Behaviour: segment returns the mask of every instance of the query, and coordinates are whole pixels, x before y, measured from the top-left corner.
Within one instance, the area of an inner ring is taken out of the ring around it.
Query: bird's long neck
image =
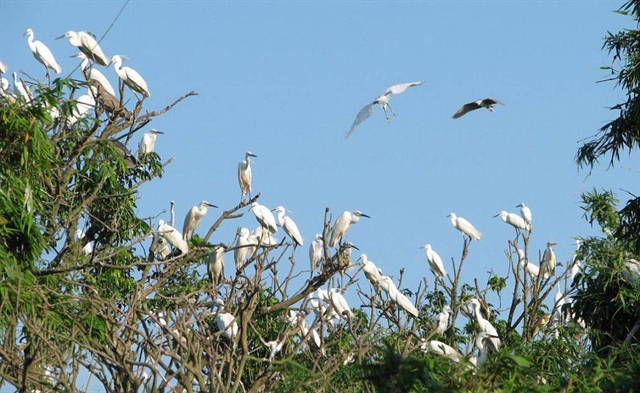
[[[35,46],[33,34],[28,34],[28,43],[29,47],[33,50],[35,50],[34,46]]]
[[[88,58],[85,57],[82,61],[81,64],[81,69],[83,69],[84,70],[89,68],[89,62]]]

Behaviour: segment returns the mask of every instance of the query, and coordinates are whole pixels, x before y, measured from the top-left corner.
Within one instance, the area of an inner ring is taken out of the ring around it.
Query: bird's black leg
[[[389,109],[393,116],[396,116],[395,112],[394,112],[390,106],[390,105],[387,104],[388,109]]]

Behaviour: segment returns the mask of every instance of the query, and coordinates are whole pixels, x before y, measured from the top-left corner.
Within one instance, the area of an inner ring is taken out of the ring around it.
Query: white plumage
[[[287,235],[294,241],[297,246],[303,246],[303,239],[297,226],[293,220],[289,217],[285,215],[286,210],[283,206],[279,206],[274,209],[278,212],[278,220],[280,225],[284,230]]]
[[[340,317],[345,318],[349,318],[349,319],[353,317],[353,313],[350,308],[345,298],[342,294],[337,288],[333,288],[328,292],[329,299],[334,309]]]
[[[79,120],[87,116],[88,112],[93,108],[95,108],[96,103],[90,88],[87,93],[82,95],[76,99],[76,107],[72,111],[71,115],[68,117],[67,121],[69,125],[73,125]]]
[[[451,213],[447,216],[451,218],[450,219],[452,225],[466,236],[467,236],[473,240],[480,240],[482,233],[477,230],[470,222],[465,219],[461,217],[457,217],[455,213]]]
[[[224,310],[224,304],[222,300],[216,299],[214,306],[218,306],[218,311],[216,311],[215,319],[218,331],[223,331],[221,336],[231,341],[238,335],[239,328],[234,316]]]
[[[162,237],[174,247],[177,248],[184,254],[188,253],[189,249],[188,243],[184,240],[182,234],[169,224],[162,220],[159,220],[157,231]]]
[[[238,229],[237,234],[237,240],[235,245],[234,256],[235,265],[237,270],[240,270],[244,264],[248,254],[251,250],[248,246],[252,244],[251,240],[249,239],[250,233],[247,228],[242,227]]]
[[[76,32],[72,31],[69,31],[57,39],[68,38],[71,45],[77,47],[90,60],[103,66],[109,66],[109,60],[100,47],[95,38],[88,33],[83,31]]]
[[[518,256],[519,260],[519,264],[523,267],[532,278],[538,277],[540,268],[536,265],[531,263],[532,262],[527,261],[523,250],[519,249],[517,249]]]
[[[184,221],[183,228],[183,239],[187,240],[191,239],[193,235],[195,230],[205,216],[207,214],[208,210],[207,206],[217,208],[217,206],[209,203],[203,200],[200,204],[191,208],[187,214]]]
[[[359,259],[361,262],[365,276],[375,289],[378,290],[380,286],[380,281],[383,276],[382,270],[377,267],[373,262],[368,259],[366,254],[362,254]]]
[[[514,213],[509,213],[503,210],[494,217],[501,217],[502,221],[512,226],[518,230],[528,230],[528,226],[525,220],[520,216]]]
[[[541,267],[544,273],[544,278],[549,278],[550,276],[555,274],[555,270],[557,262],[554,251],[553,252],[552,246],[558,244],[554,242],[547,242],[547,246],[542,258]]]
[[[440,341],[432,340],[424,344],[421,347],[423,351],[427,351],[435,353],[444,357],[452,361],[457,363],[461,361],[463,357],[459,352],[450,346]]]
[[[82,59],[81,68],[87,72],[86,73],[88,80],[93,80],[97,82],[109,93],[115,97],[116,93],[110,82],[108,80],[98,69],[90,66],[89,61],[85,54],[80,52],[73,57],[76,57]]]
[[[489,339],[494,347],[498,349],[500,345],[500,340],[497,331],[493,325],[486,319],[482,315],[480,302],[477,299],[473,298],[469,300],[469,301],[473,307],[477,323],[481,331],[487,334]]]
[[[48,68],[59,74],[62,72],[61,67],[59,66],[52,53],[47,46],[38,40],[34,41],[34,34],[32,29],[27,29],[26,33],[24,34],[28,36],[28,44],[32,52],[34,57],[42,64],[46,67],[48,74]]]
[[[257,202],[254,202],[250,205],[252,206],[251,211],[253,212],[256,219],[261,226],[266,229],[274,235],[277,231],[277,226],[275,218],[270,210],[266,207],[262,205]]]
[[[133,69],[129,67],[122,67],[123,58],[119,55],[114,55],[112,58],[111,63],[114,64],[114,68],[117,74],[122,81],[132,90],[141,94],[145,97],[150,97],[149,89],[146,82],[138,72]]]
[[[13,76],[14,92],[16,96],[22,98],[25,102],[29,103],[31,100],[31,95],[28,89],[21,79],[19,79],[17,73],[13,71],[12,76]]]
[[[515,207],[520,207],[520,214],[522,218],[523,218],[527,225],[527,230],[530,231],[532,230],[532,214],[530,208],[525,205],[524,203],[521,203]]]
[[[451,308],[447,305],[445,305],[442,311],[437,315],[436,320],[436,327],[435,332],[438,334],[442,334],[446,331],[449,326],[449,319],[450,315],[452,312]]]
[[[323,256],[323,242],[322,235],[316,234],[315,239],[311,243],[309,250],[309,254],[310,266],[312,271],[317,268],[319,263]]]
[[[215,286],[224,276],[224,259],[225,247],[219,245],[214,248],[210,253],[208,259],[207,271],[208,271],[209,278]]]
[[[447,274],[446,269],[445,271],[444,265],[441,258],[438,253],[433,250],[431,244],[426,244],[423,248],[425,249],[427,260],[429,264],[431,272],[438,278],[443,279]]]
[[[369,216],[357,210],[353,212],[344,211],[337,219],[335,224],[332,229],[329,243],[331,247],[335,247],[345,234],[352,225],[358,222],[361,217],[365,217],[370,218]]]
[[[245,159],[238,164],[238,181],[241,189],[242,195],[250,195],[251,191],[252,176],[251,163],[250,157],[258,157],[250,151],[245,152]]]
[[[401,293],[390,277],[386,276],[381,276],[379,282],[382,289],[388,294],[389,298],[406,311],[415,317],[417,317],[419,313],[418,309],[412,303],[405,295]]]
[[[150,131],[144,134],[139,143],[138,150],[138,156],[141,157],[146,154],[154,152],[155,148],[155,144],[157,139],[157,134],[162,134],[164,133],[155,129],[151,129]]]

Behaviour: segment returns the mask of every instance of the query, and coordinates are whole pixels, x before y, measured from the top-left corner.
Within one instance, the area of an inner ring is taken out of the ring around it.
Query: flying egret
[[[276,223],[275,218],[270,210],[266,207],[256,202],[251,203],[251,211],[253,212],[256,219],[261,226],[266,229],[274,235],[277,231],[277,227]]]
[[[361,212],[356,210],[355,212],[344,211],[337,219],[335,224],[332,229],[329,243],[331,247],[335,247],[352,225],[358,222],[362,216],[363,217],[369,218],[371,217]]]
[[[155,145],[158,134],[164,134],[164,133],[155,129],[151,129],[149,132],[145,133],[139,143],[138,154],[140,158],[146,154],[154,152]]]
[[[278,212],[278,218],[279,224],[284,230],[287,235],[294,241],[295,245],[303,246],[303,239],[299,231],[297,226],[293,220],[289,217],[285,215],[286,209],[282,206],[277,206],[274,210]]]
[[[436,317],[436,326],[435,333],[440,335],[444,333],[448,329],[449,325],[449,320],[451,312],[452,314],[452,309],[447,305],[445,305],[440,313]]]
[[[207,272],[210,280],[214,286],[217,285],[224,276],[224,254],[227,248],[223,245],[217,245],[210,253],[208,259]]]
[[[26,31],[24,35],[28,37],[28,44],[34,56],[40,63],[44,65],[47,71],[47,77],[49,74],[49,68],[58,74],[62,73],[61,67],[59,66],[52,53],[47,46],[38,40],[34,41],[34,35],[33,31],[29,27]]]
[[[82,60],[81,64],[81,68],[85,74],[87,80],[93,80],[100,84],[107,92],[113,96],[117,94],[108,79],[96,68],[90,66],[89,61],[85,54],[80,52],[73,56]]]
[[[521,203],[515,207],[520,207],[520,214],[522,218],[523,218],[527,225],[527,229],[530,233],[532,230],[532,214],[530,208],[523,203]]]
[[[453,116],[454,119],[460,118],[464,115],[469,112],[484,107],[494,113],[493,105],[498,104],[505,106],[505,104],[499,101],[492,98],[486,98],[484,99],[479,99],[475,101],[465,104],[461,107],[458,110]]]
[[[315,238],[312,242],[309,249],[309,254],[310,266],[312,271],[316,269],[323,256],[323,242],[322,235],[316,234]]]
[[[428,263],[432,272],[437,278],[442,279],[447,275],[444,265],[441,258],[438,253],[433,250],[431,244],[427,244],[421,248],[425,248]]]
[[[123,60],[121,55],[114,55],[112,58],[111,63],[114,64],[114,68],[117,74],[122,81],[124,83],[133,91],[141,94],[145,97],[150,97],[150,95],[147,84],[140,74],[132,68],[128,67],[122,67]]]
[[[549,278],[550,276],[555,274],[555,270],[557,262],[554,251],[553,251],[552,247],[558,243],[552,242],[547,242],[547,246],[542,258],[541,267],[544,273],[544,278]]]
[[[449,217],[452,225],[466,236],[473,240],[480,240],[482,233],[477,230],[470,222],[465,219],[461,217],[457,217],[455,213],[451,213],[446,217]]]
[[[245,152],[245,159],[238,164],[238,180],[241,190],[242,196],[247,195],[250,197],[251,191],[252,174],[250,157],[258,157],[250,151]]]
[[[157,231],[162,237],[174,247],[177,248],[184,254],[188,253],[189,249],[188,243],[184,240],[182,234],[178,231],[172,226],[163,220],[159,220]]]
[[[107,57],[103,52],[98,43],[92,35],[84,31],[80,31],[76,32],[72,31],[69,31],[56,39],[68,38],[71,45],[76,47],[90,59],[90,60],[103,66],[109,66],[109,61]]]
[[[331,304],[340,317],[344,318],[345,317],[349,319],[353,318],[354,315],[349,306],[345,298],[339,289],[333,287],[328,294]]]
[[[504,210],[494,216],[495,217],[501,217],[502,221],[510,225],[516,229],[516,231],[523,230],[528,230],[528,226],[525,219],[514,213],[509,213]]]
[[[384,112],[387,122],[391,122],[387,113],[387,108],[395,117],[395,114],[389,105],[389,101],[392,95],[396,95],[402,93],[408,88],[421,85],[424,81],[418,81],[414,82],[400,84],[389,87],[383,94],[375,98],[374,101],[362,108],[356,117],[349,131],[346,135],[346,139],[350,137],[356,129],[358,125],[369,118],[372,114],[375,106],[378,105]]]
[[[480,302],[476,298],[472,298],[468,301],[470,302],[473,308],[476,320],[481,331],[489,335],[489,338],[493,346],[498,349],[500,345],[500,340],[497,331],[493,325],[486,319],[482,315]]]
[[[359,259],[363,268],[363,271],[366,277],[377,292],[380,286],[380,281],[383,275],[382,270],[377,267],[373,262],[368,259],[366,254],[362,254]]]
[[[18,78],[18,76],[16,72],[11,73],[13,77],[14,91],[16,97],[21,97],[25,102],[29,103],[31,100],[31,95],[29,90],[22,80]]]
[[[1,60],[0,62],[0,74],[6,74],[8,70],[8,68]]]
[[[519,259],[519,263],[527,272],[532,278],[538,277],[540,268],[536,265],[526,260],[525,254],[523,250],[519,249],[517,249],[517,251]]]
[[[93,250],[93,241],[89,241],[83,246],[82,251],[83,255],[84,255],[88,256],[92,254]],[[85,234],[82,230],[78,229],[77,229],[75,233],[77,241],[81,241],[85,238]]]
[[[239,328],[234,316],[226,311],[225,310],[224,302],[220,299],[216,299],[213,306],[219,308],[215,313],[215,319],[218,331],[223,331],[222,336],[223,337],[231,341],[235,338],[238,333]]]
[[[424,351],[432,352],[442,356],[452,361],[457,363],[461,361],[464,357],[459,352],[450,346],[440,341],[435,340],[431,340],[421,345],[421,349]]]
[[[249,238],[250,234],[249,230],[243,227],[237,229],[237,240],[235,244],[234,257],[236,268],[238,271],[241,270],[249,253],[250,249],[248,246],[252,244]]]
[[[388,294],[389,298],[406,311],[415,317],[418,317],[419,311],[413,304],[405,295],[401,293],[391,278],[387,276],[381,276],[379,281],[380,287]]]
[[[67,119],[68,124],[72,126],[79,120],[87,116],[87,112],[96,106],[96,103],[90,90],[86,93],[75,99],[75,106],[72,111],[70,115]]]
[[[217,208],[217,206],[209,203],[205,200],[202,200],[198,206],[193,206],[187,214],[184,221],[183,228],[183,239],[187,241],[192,238],[195,230],[205,216],[207,214],[208,210],[207,206]]]

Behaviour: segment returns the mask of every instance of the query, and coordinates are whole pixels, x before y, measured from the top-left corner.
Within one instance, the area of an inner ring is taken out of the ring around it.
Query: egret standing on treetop
[[[387,276],[381,276],[379,282],[382,289],[388,294],[389,298],[406,311],[415,317],[418,317],[419,311],[413,304],[405,295],[401,293],[391,278]]]
[[[350,308],[346,300],[343,295],[338,288],[333,288],[328,292],[328,296],[331,304],[340,317],[345,317],[349,319],[353,317],[353,313]]]
[[[17,97],[21,97],[28,103],[31,101],[31,97],[30,93],[28,89],[21,79],[19,79],[17,73],[13,71],[14,93],[15,93]]]
[[[68,124],[71,125],[75,124],[77,121],[85,117],[90,109],[95,108],[96,104],[92,93],[89,89],[88,92],[82,95],[76,99],[76,105],[73,109],[71,115],[67,119]]]
[[[520,230],[524,230],[528,229],[527,224],[523,218],[518,215],[514,213],[509,213],[503,210],[493,217],[501,217],[502,221],[510,225],[516,229],[516,231]]]
[[[8,68],[1,60],[0,62],[0,74],[4,74],[7,73]]]
[[[151,97],[148,89],[147,84],[140,74],[132,68],[128,67],[122,67],[122,56],[118,55],[114,55],[112,58],[111,63],[114,64],[114,68],[117,74],[124,84],[125,84],[132,90],[141,94],[145,97]]]
[[[69,38],[70,45],[77,47],[81,52],[85,54],[88,59],[103,66],[109,66],[109,61],[107,57],[103,52],[98,43],[93,36],[86,32],[82,31],[77,32],[69,31],[56,39]]]
[[[493,325],[486,319],[482,315],[480,303],[477,299],[471,298],[469,301],[474,309],[475,317],[479,327],[482,332],[487,333],[492,344],[496,349],[499,349],[500,341],[497,331]]]
[[[436,325],[435,334],[442,334],[446,331],[449,326],[449,322],[450,314],[452,313],[452,309],[446,304],[443,308],[442,312],[439,313],[436,318]]]
[[[293,220],[289,217],[285,215],[286,209],[282,206],[277,206],[274,210],[278,212],[278,218],[279,224],[284,230],[287,235],[294,241],[295,245],[303,246],[303,239],[299,231],[297,226]]]
[[[372,285],[377,292],[380,286],[380,281],[383,274],[381,270],[371,261],[369,261],[366,254],[362,254],[359,259],[363,268],[363,272],[368,280]]]
[[[82,59],[81,68],[85,74],[88,80],[93,80],[99,83],[107,92],[113,96],[117,95],[116,94],[114,89],[106,77],[96,68],[90,66],[87,58],[85,54],[80,52],[73,56],[71,56]]]
[[[523,218],[527,225],[527,229],[530,233],[532,230],[532,214],[530,208],[525,205],[524,203],[521,203],[515,207],[520,207],[520,214],[522,218]]]
[[[52,53],[47,46],[40,41],[34,41],[34,35],[33,31],[29,27],[26,31],[24,35],[28,36],[28,44],[34,56],[39,62],[45,66],[48,77],[49,75],[49,68],[58,74],[62,73],[61,67],[59,66]]]
[[[266,207],[262,205],[257,202],[254,202],[250,205],[252,206],[251,211],[253,212],[256,219],[263,228],[266,229],[274,235],[277,231],[277,227],[276,223],[275,218],[270,210]]]
[[[243,195],[248,195],[250,199],[252,177],[251,164],[250,157],[258,157],[249,151],[245,152],[245,159],[238,164],[238,180],[241,190],[241,199]]]
[[[426,251],[426,255],[431,271],[436,277],[442,280],[447,273],[444,267],[441,257],[433,250],[431,244],[427,244],[423,247]]]
[[[145,133],[139,143],[138,156],[141,158],[143,155],[154,152],[155,147],[155,143],[157,139],[157,134],[164,134],[164,133],[155,129],[151,129],[149,132]]]
[[[545,252],[544,251],[543,258],[541,264],[541,268],[544,273],[544,278],[549,278],[550,276],[555,274],[555,270],[557,262],[554,251],[553,251],[552,247],[558,243],[552,242],[548,242]]]
[[[172,226],[162,220],[159,220],[157,231],[162,237],[174,247],[179,249],[184,255],[189,251],[189,247],[187,242],[183,238],[182,234],[178,231]]]
[[[250,234],[249,230],[243,227],[237,229],[237,239],[235,244],[234,257],[236,268],[238,271],[242,269],[250,249],[251,242],[249,238]]]
[[[316,234],[315,238],[312,242],[309,249],[309,254],[310,266],[312,271],[316,269],[320,260],[322,259],[323,253],[323,242],[322,235]]]
[[[215,319],[218,331],[223,331],[222,337],[226,338],[231,341],[232,341],[238,333],[239,328],[234,316],[226,311],[225,310],[224,302],[220,299],[216,299],[213,307],[218,307],[218,311],[214,312],[216,316]]]
[[[223,245],[217,245],[210,253],[208,259],[207,271],[209,276],[210,280],[214,286],[218,284],[223,276],[224,278],[224,254],[227,248]]]
[[[435,340],[431,340],[421,345],[421,349],[424,351],[429,351],[440,355],[452,361],[457,363],[461,361],[464,357],[456,350],[452,347],[440,341]]]
[[[452,225],[466,236],[473,240],[480,240],[482,233],[477,230],[470,222],[465,219],[461,217],[457,217],[455,213],[451,213],[446,217],[449,217]]]
[[[217,206],[209,203],[204,200],[198,205],[192,207],[186,216],[184,221],[183,228],[183,239],[187,241],[192,238],[195,230],[202,220],[208,211],[207,206],[217,208]]]
[[[529,275],[533,278],[537,277],[539,274],[539,268],[537,265],[533,264],[526,260],[525,254],[523,250],[517,248],[517,252],[519,260],[519,264],[526,270]]]
[[[356,129],[358,125],[367,119],[372,115],[375,106],[378,105],[384,112],[387,122],[391,122],[387,113],[387,108],[395,117],[395,114],[389,105],[389,101],[392,95],[400,94],[410,87],[422,85],[423,81],[416,81],[418,82],[413,82],[395,85],[389,88],[381,95],[375,98],[375,100],[371,103],[362,108],[358,114],[345,138],[349,138]]]
[[[361,217],[371,218],[369,216],[357,210],[353,212],[346,211],[341,214],[336,221],[336,222],[332,229],[329,243],[331,247],[335,247],[349,229],[351,225],[357,223]]]

